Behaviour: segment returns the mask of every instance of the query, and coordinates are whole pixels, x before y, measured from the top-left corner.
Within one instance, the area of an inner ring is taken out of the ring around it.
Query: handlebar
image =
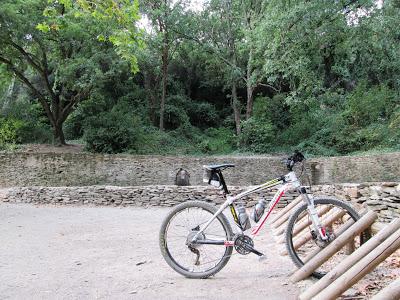
[[[288,158],[285,162],[288,170],[291,171],[292,171],[295,164],[299,162],[301,162],[305,160],[305,158],[303,154],[297,150],[295,150],[294,154]]]

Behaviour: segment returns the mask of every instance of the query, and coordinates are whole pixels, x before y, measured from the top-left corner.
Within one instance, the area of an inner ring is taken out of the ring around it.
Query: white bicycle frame
[[[237,200],[254,193],[279,185],[281,185],[270,202],[268,209],[264,214],[264,215],[251,229],[251,235],[256,236],[259,232],[275,207],[285,193],[288,191],[298,190],[307,206],[310,217],[314,228],[319,234],[322,240],[328,239],[324,229],[319,220],[317,212],[315,208],[313,199],[308,196],[304,188],[301,188],[301,184],[296,175],[292,170],[288,174],[265,183],[251,188],[234,196],[226,195],[226,200],[211,218],[211,219],[204,224],[193,238],[191,242],[196,242],[199,235],[204,232],[215,219],[230,205],[234,219],[236,214],[232,205]],[[233,246],[234,241],[224,241],[224,246]],[[237,224],[237,220],[234,220],[240,232],[243,233],[242,228]]]

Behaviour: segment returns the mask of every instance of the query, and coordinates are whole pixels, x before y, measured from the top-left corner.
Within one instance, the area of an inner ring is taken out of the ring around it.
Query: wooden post
[[[325,220],[321,220],[322,226],[326,227],[329,226],[337,220],[344,216],[345,213],[346,215],[346,211],[342,210],[338,211],[337,211],[328,216]],[[312,239],[312,236],[310,232],[307,232],[305,235],[301,236],[297,239],[294,242],[294,247],[296,250],[298,249],[303,245]]]
[[[298,196],[289,204],[279,212],[277,214],[271,221],[271,224],[275,223],[278,219],[279,219],[285,214],[289,211],[290,211],[298,204],[302,201],[302,197],[300,196]]]
[[[291,276],[291,281],[296,282],[306,278],[310,275],[319,267],[325,262],[346,244],[351,239],[358,235],[371,225],[377,217],[377,213],[370,211],[349,228],[349,229],[340,236],[333,241],[325,248],[315,256],[311,259],[301,268],[297,271]]]
[[[271,227],[275,229],[279,227],[287,221],[293,212],[292,210],[288,210],[284,215],[271,225]],[[294,206],[293,210],[294,210],[302,204],[300,201],[296,206]]]
[[[323,227],[329,226],[334,222],[342,217],[346,213],[344,210],[340,210],[335,212],[331,214],[326,218],[322,220],[321,221]],[[295,240],[294,241],[293,240],[294,244],[293,246],[296,251],[298,249],[309,241],[313,238],[310,232],[307,232],[299,237]],[[287,250],[285,250],[279,254],[283,255],[287,255]]]
[[[389,237],[381,244],[372,251],[366,256],[359,261],[345,273],[337,279],[325,289],[323,290],[312,299],[316,300],[320,300],[335,299],[339,296],[350,287],[356,283],[400,247],[400,229],[399,229]]]
[[[373,297],[372,296],[371,300],[396,300],[400,299],[400,278],[398,278],[398,279],[394,281],[386,287]]]
[[[345,232],[349,227],[355,223],[356,222],[352,219],[350,219],[340,227],[335,234],[336,234],[336,238]],[[312,252],[306,256],[303,260],[304,263],[308,262],[308,261],[321,251],[324,248],[320,248],[318,247]]]
[[[362,258],[372,251],[392,234],[397,230],[400,229],[400,219],[398,218],[393,221],[387,226],[359,248],[351,255],[345,258],[344,260],[321,279],[300,295],[299,299],[302,300],[311,299],[317,294],[352,267],[356,263]]]
[[[293,236],[295,236],[299,233],[305,228],[311,225],[312,223],[311,219],[309,218],[306,220],[305,220],[299,224],[295,225],[293,232]],[[326,214],[332,207],[327,205],[325,206],[323,206],[318,212],[318,217],[320,217]]]
[[[300,222],[299,223],[295,225],[293,232],[293,237],[294,237],[303,230],[312,224],[312,222],[310,218],[301,218]],[[318,217],[320,217],[328,213],[332,207],[333,206],[323,206],[322,208],[318,210]],[[285,243],[285,236],[283,236],[279,238],[278,243]],[[286,226],[283,226],[282,231],[283,232],[278,232],[276,233],[282,235],[285,231],[286,230]],[[305,215],[308,216],[308,214]]]

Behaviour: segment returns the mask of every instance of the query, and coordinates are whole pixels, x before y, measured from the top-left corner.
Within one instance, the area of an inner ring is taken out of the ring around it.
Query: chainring
[[[254,242],[251,237],[241,234],[239,234],[234,237],[234,247],[236,251],[240,254],[245,255],[249,254],[251,252],[250,249],[254,247]]]

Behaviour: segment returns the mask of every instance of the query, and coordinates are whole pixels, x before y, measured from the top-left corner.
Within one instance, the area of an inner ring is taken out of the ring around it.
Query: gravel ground
[[[168,209],[154,208],[150,209],[132,208],[97,207],[36,206],[25,204],[0,204],[0,299],[152,299],[156,298],[175,299],[295,299],[299,292],[297,288],[289,282],[288,276],[295,269],[289,259],[279,256],[272,238],[268,237],[268,229],[264,228],[261,235],[255,241],[256,248],[266,254],[268,259],[262,262],[258,261],[255,255],[242,256],[238,254],[234,255],[226,267],[214,277],[204,280],[191,280],[183,277],[168,267],[161,256],[158,244],[158,231]]]

